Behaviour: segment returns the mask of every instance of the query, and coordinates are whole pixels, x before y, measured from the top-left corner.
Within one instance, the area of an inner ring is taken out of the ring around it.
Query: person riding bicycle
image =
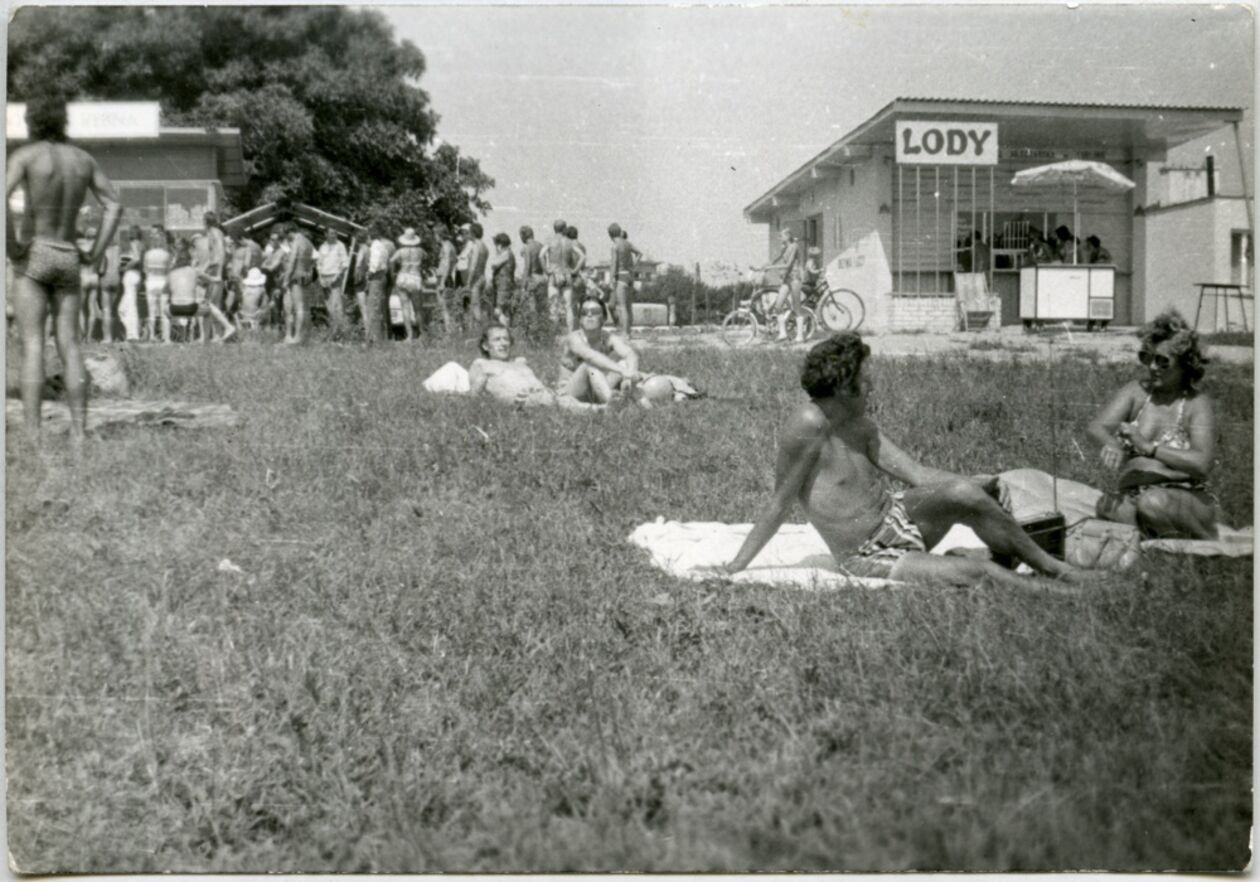
[[[821,261],[822,250],[816,246],[810,246],[806,253],[806,261],[803,269],[802,280],[802,292],[804,300],[812,305],[814,300],[818,297],[820,284],[823,277],[823,269]]]
[[[787,341],[786,327],[789,311],[798,318],[796,325],[796,342],[804,342],[804,324],[800,319],[801,292],[804,272],[801,246],[790,229],[784,228],[780,234],[782,245],[780,253],[771,264],[766,266],[764,270],[783,269],[784,275],[772,310],[777,316],[779,329],[777,341]]]

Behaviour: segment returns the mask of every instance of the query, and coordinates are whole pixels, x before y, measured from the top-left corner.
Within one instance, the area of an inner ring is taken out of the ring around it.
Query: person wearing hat
[[[239,329],[258,329],[267,324],[270,308],[267,298],[267,278],[259,266],[250,268],[242,280],[241,305],[235,318]]]
[[[404,332],[407,340],[418,338],[421,310],[421,298],[423,290],[422,266],[426,255],[421,245],[421,240],[414,228],[407,227],[397,241],[399,247],[389,260],[394,278],[394,293],[399,296],[404,319]],[[417,334],[413,338],[413,324]]]
[[[319,282],[329,321],[335,330],[345,326],[345,307],[343,297],[345,274],[349,261],[347,249],[330,226],[325,230],[324,240],[319,247],[316,258],[316,263]]]

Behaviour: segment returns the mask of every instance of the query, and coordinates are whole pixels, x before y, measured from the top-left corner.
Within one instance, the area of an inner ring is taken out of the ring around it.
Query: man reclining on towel
[[[843,332],[813,347],[805,359],[800,382],[812,400],[796,409],[782,428],[776,467],[776,490],[732,562],[716,570],[730,574],[746,568],[784,522],[795,497],[843,571],[855,576],[971,585],[985,576],[1005,586],[1026,586],[1032,582],[991,561],[928,554],[955,522],[969,526],[994,552],[1015,556],[1038,571],[1060,579],[1079,581],[1084,574],[1040,549],[993,497],[999,490],[995,476],[966,477],[921,465],[890,441],[865,414],[871,382],[863,361],[871,351],[855,332]],[[910,490],[892,494],[882,486],[880,471],[912,485]]]

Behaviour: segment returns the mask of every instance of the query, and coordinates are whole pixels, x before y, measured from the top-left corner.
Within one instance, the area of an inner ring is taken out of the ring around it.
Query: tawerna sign
[[[898,164],[953,165],[995,165],[999,162],[998,123],[941,122],[920,120],[906,120],[896,122],[896,160]]]

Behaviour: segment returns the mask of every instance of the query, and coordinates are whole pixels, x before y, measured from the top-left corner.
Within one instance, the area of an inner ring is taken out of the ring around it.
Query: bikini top
[[[1183,395],[1178,399],[1176,407],[1176,421],[1174,425],[1163,430],[1155,439],[1154,443],[1160,446],[1181,450],[1187,450],[1191,448],[1191,441],[1189,433],[1184,423],[1184,410],[1186,399]],[[1139,420],[1142,413],[1151,400],[1149,393],[1133,419],[1134,423]]]

